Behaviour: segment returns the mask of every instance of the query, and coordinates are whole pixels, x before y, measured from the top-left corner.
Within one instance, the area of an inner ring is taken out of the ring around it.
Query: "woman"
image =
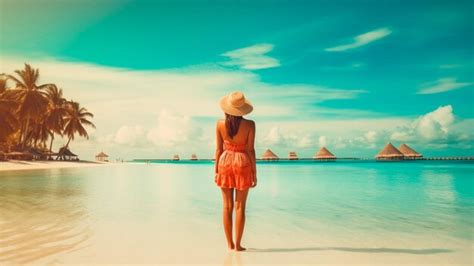
[[[228,247],[237,251],[247,250],[241,246],[241,241],[245,223],[245,208],[249,188],[255,187],[257,183],[256,172],[256,160],[254,147],[255,133],[255,123],[251,120],[244,119],[242,116],[250,113],[253,109],[251,103],[247,100],[241,92],[234,92],[229,95],[222,98],[219,105],[225,114],[225,120],[219,120],[216,125],[216,139],[217,145],[215,157],[215,183],[222,189],[223,203],[223,221]],[[232,218],[234,205],[236,210],[235,231],[235,245],[234,245],[232,233]],[[235,191],[235,202],[234,199],[234,189]]]

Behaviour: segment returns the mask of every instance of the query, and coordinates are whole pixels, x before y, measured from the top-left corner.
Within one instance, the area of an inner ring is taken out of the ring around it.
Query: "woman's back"
[[[242,119],[238,128],[237,134],[232,137],[230,137],[227,131],[227,130],[224,119],[218,121],[217,126],[219,132],[223,140],[223,141],[227,141],[234,144],[241,145],[245,145],[249,144],[249,139],[250,141],[253,133],[254,133],[255,125],[254,121],[245,119]],[[253,147],[253,142],[252,145]]]

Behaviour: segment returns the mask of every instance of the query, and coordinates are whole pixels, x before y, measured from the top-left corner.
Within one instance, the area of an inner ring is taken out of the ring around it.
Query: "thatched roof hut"
[[[71,157],[76,157],[79,155],[75,154],[68,149],[65,150],[65,155]]]
[[[61,148],[60,148],[58,152],[57,158],[55,159],[60,160],[79,160],[77,155],[72,152],[66,147],[65,146]]]
[[[274,161],[275,160],[279,160],[279,158],[274,152],[269,149],[265,149],[267,150],[262,154],[261,159],[264,160]]]
[[[424,157],[419,153],[410,147],[406,144],[401,144],[399,147],[399,151],[406,157],[404,158],[415,159]]]
[[[172,160],[175,161],[179,161],[180,159],[178,155],[176,153],[174,156],[173,154]]]
[[[400,160],[404,158],[404,157],[403,153],[402,153],[390,143],[389,143],[374,157],[378,160]]]
[[[196,154],[192,154],[191,157],[190,161],[191,160],[195,161],[199,159],[197,158]]]
[[[322,147],[314,156],[313,158],[319,160],[332,160],[336,159],[336,156],[329,151],[326,147]]]
[[[298,160],[298,156],[297,156],[296,152],[292,151],[288,153],[288,159],[291,160]]]
[[[97,159],[95,160],[100,161],[107,161],[108,159],[106,158],[110,157],[102,151],[94,157]]]

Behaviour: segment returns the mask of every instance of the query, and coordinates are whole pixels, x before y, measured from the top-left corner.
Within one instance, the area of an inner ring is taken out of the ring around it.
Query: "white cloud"
[[[365,155],[371,157],[383,147],[389,141],[396,145],[403,143],[407,143],[421,152],[432,150],[444,149],[448,147],[466,150],[471,149],[473,142],[473,137],[472,133],[468,133],[474,126],[474,119],[461,120],[457,121],[453,112],[452,105],[441,106],[435,110],[426,114],[420,116],[413,120],[393,120],[388,124],[376,126],[372,126],[371,130],[361,133],[358,137],[356,132],[352,135],[342,137],[339,133],[337,138],[332,138],[327,144],[330,149],[334,148],[337,154],[340,150],[349,156],[361,156]],[[360,129],[370,124],[362,122]]]
[[[339,137],[335,140],[334,145],[333,143],[335,149],[340,149],[338,150],[346,149],[347,147],[347,140],[341,137]]]
[[[392,133],[390,137],[391,140],[403,142],[408,142],[412,140],[413,140],[411,133],[410,133],[406,131],[396,131]]]
[[[311,157],[318,147],[325,146],[338,156],[373,157],[387,142],[391,141],[396,145],[406,142],[423,153],[432,149],[442,149],[448,147],[453,147],[465,150],[470,149],[473,143],[472,128],[474,128],[474,119],[456,120],[452,106],[441,106],[435,110],[413,119],[390,117],[367,119],[330,120],[308,121],[280,122],[278,124],[266,122],[258,124],[258,132],[263,132],[261,140],[257,142],[257,146],[262,148],[270,148],[279,155],[285,156],[289,150],[296,150],[301,157]]]
[[[315,148],[317,143],[316,138],[314,132],[307,130],[306,131],[300,130],[289,130],[286,127],[283,131],[279,126],[273,126],[267,130],[266,124],[258,125],[264,129],[261,131],[267,132],[262,139],[258,141],[257,145],[268,148],[270,147],[273,148],[287,149],[302,148],[302,149]]]
[[[310,147],[316,148],[325,142],[328,148],[344,139],[350,139],[356,136],[362,136],[366,134],[367,130],[377,132],[368,134],[373,134],[380,135],[379,130],[396,130],[399,125],[409,124],[410,120],[408,119],[385,117],[374,119],[343,119],[321,120],[291,121],[269,122],[261,120],[257,122],[257,137],[258,145],[264,148],[271,148],[278,147],[283,148],[296,147],[300,143],[308,143]],[[367,142],[364,136],[364,143],[366,146]]]
[[[97,138],[96,141],[101,144],[108,145],[110,145],[114,143],[115,135],[113,134],[106,134],[108,135],[103,135]]]
[[[243,69],[254,70],[270,68],[276,67],[280,66],[280,62],[276,59],[267,55],[266,54],[272,51],[274,47],[272,44],[257,44],[252,46],[239,49],[227,52],[221,55],[228,57],[230,61],[224,63],[224,65],[233,66],[237,66]]]
[[[114,141],[119,144],[134,145],[136,144],[143,139],[144,135],[144,131],[142,127],[140,126],[122,126],[117,132],[114,137]]]
[[[414,128],[418,131],[419,135],[427,139],[433,139],[437,138],[442,137],[448,134],[449,128],[452,124],[454,120],[453,110],[451,105],[446,106],[442,106],[436,109],[436,110],[425,115],[416,120],[412,126]]]
[[[319,147],[323,147],[327,146],[327,141],[326,136],[320,136],[318,140],[319,146]]]
[[[427,83],[423,85],[422,84],[422,88],[418,90],[417,94],[433,94],[445,92],[462,88],[467,86],[472,85],[472,83],[462,82],[457,82],[456,78],[441,78],[443,79],[439,79],[436,81]]]
[[[373,143],[377,140],[377,136],[378,136],[377,132],[373,130],[369,131],[364,134],[364,136],[367,141],[367,142],[372,143]]]
[[[348,50],[360,47],[381,39],[386,37],[392,33],[390,29],[386,28],[380,28],[354,37],[354,41],[352,43],[338,46],[325,49],[325,51],[334,52],[339,52]]]
[[[263,143],[267,144],[268,146],[277,145],[286,146],[286,141],[285,136],[281,133],[281,129],[278,127],[272,127],[267,134],[263,139]]]
[[[265,96],[271,95],[272,103],[279,100],[286,101],[289,105],[291,102],[306,103],[311,103],[320,102],[337,99],[350,99],[357,98],[361,94],[366,93],[366,90],[347,90],[307,84],[287,84],[277,85],[264,84],[257,86],[262,93],[263,92]]]
[[[381,136],[382,134],[374,130],[370,130],[365,133],[360,141],[363,145],[367,145],[367,147],[371,148],[375,148],[379,143],[382,136]],[[385,141],[384,139],[383,141]]]
[[[157,121],[157,125],[152,128],[148,131],[147,138],[153,144],[160,147],[170,147],[188,144],[202,139],[202,130],[197,124],[192,121],[191,117],[174,113],[167,110],[162,110],[158,116]]]
[[[441,106],[435,110],[419,117],[409,124],[409,125],[401,127],[393,132],[390,137],[391,140],[405,142],[414,142],[431,144],[432,143],[448,143],[459,137],[459,133],[451,129],[455,126],[455,117],[453,113],[453,109],[451,105]]]
[[[294,135],[293,134],[292,139],[295,143],[294,147],[295,146],[299,148],[308,148],[313,147],[315,146],[314,137],[310,134],[306,134],[308,135],[300,136]]]

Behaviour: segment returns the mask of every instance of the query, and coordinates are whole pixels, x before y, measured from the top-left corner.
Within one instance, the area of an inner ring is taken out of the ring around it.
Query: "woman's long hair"
[[[236,116],[230,115],[226,113],[225,116],[226,116],[225,121],[225,125],[227,133],[230,137],[231,138],[233,138],[237,133],[240,125],[241,119],[242,121],[242,116]]]

